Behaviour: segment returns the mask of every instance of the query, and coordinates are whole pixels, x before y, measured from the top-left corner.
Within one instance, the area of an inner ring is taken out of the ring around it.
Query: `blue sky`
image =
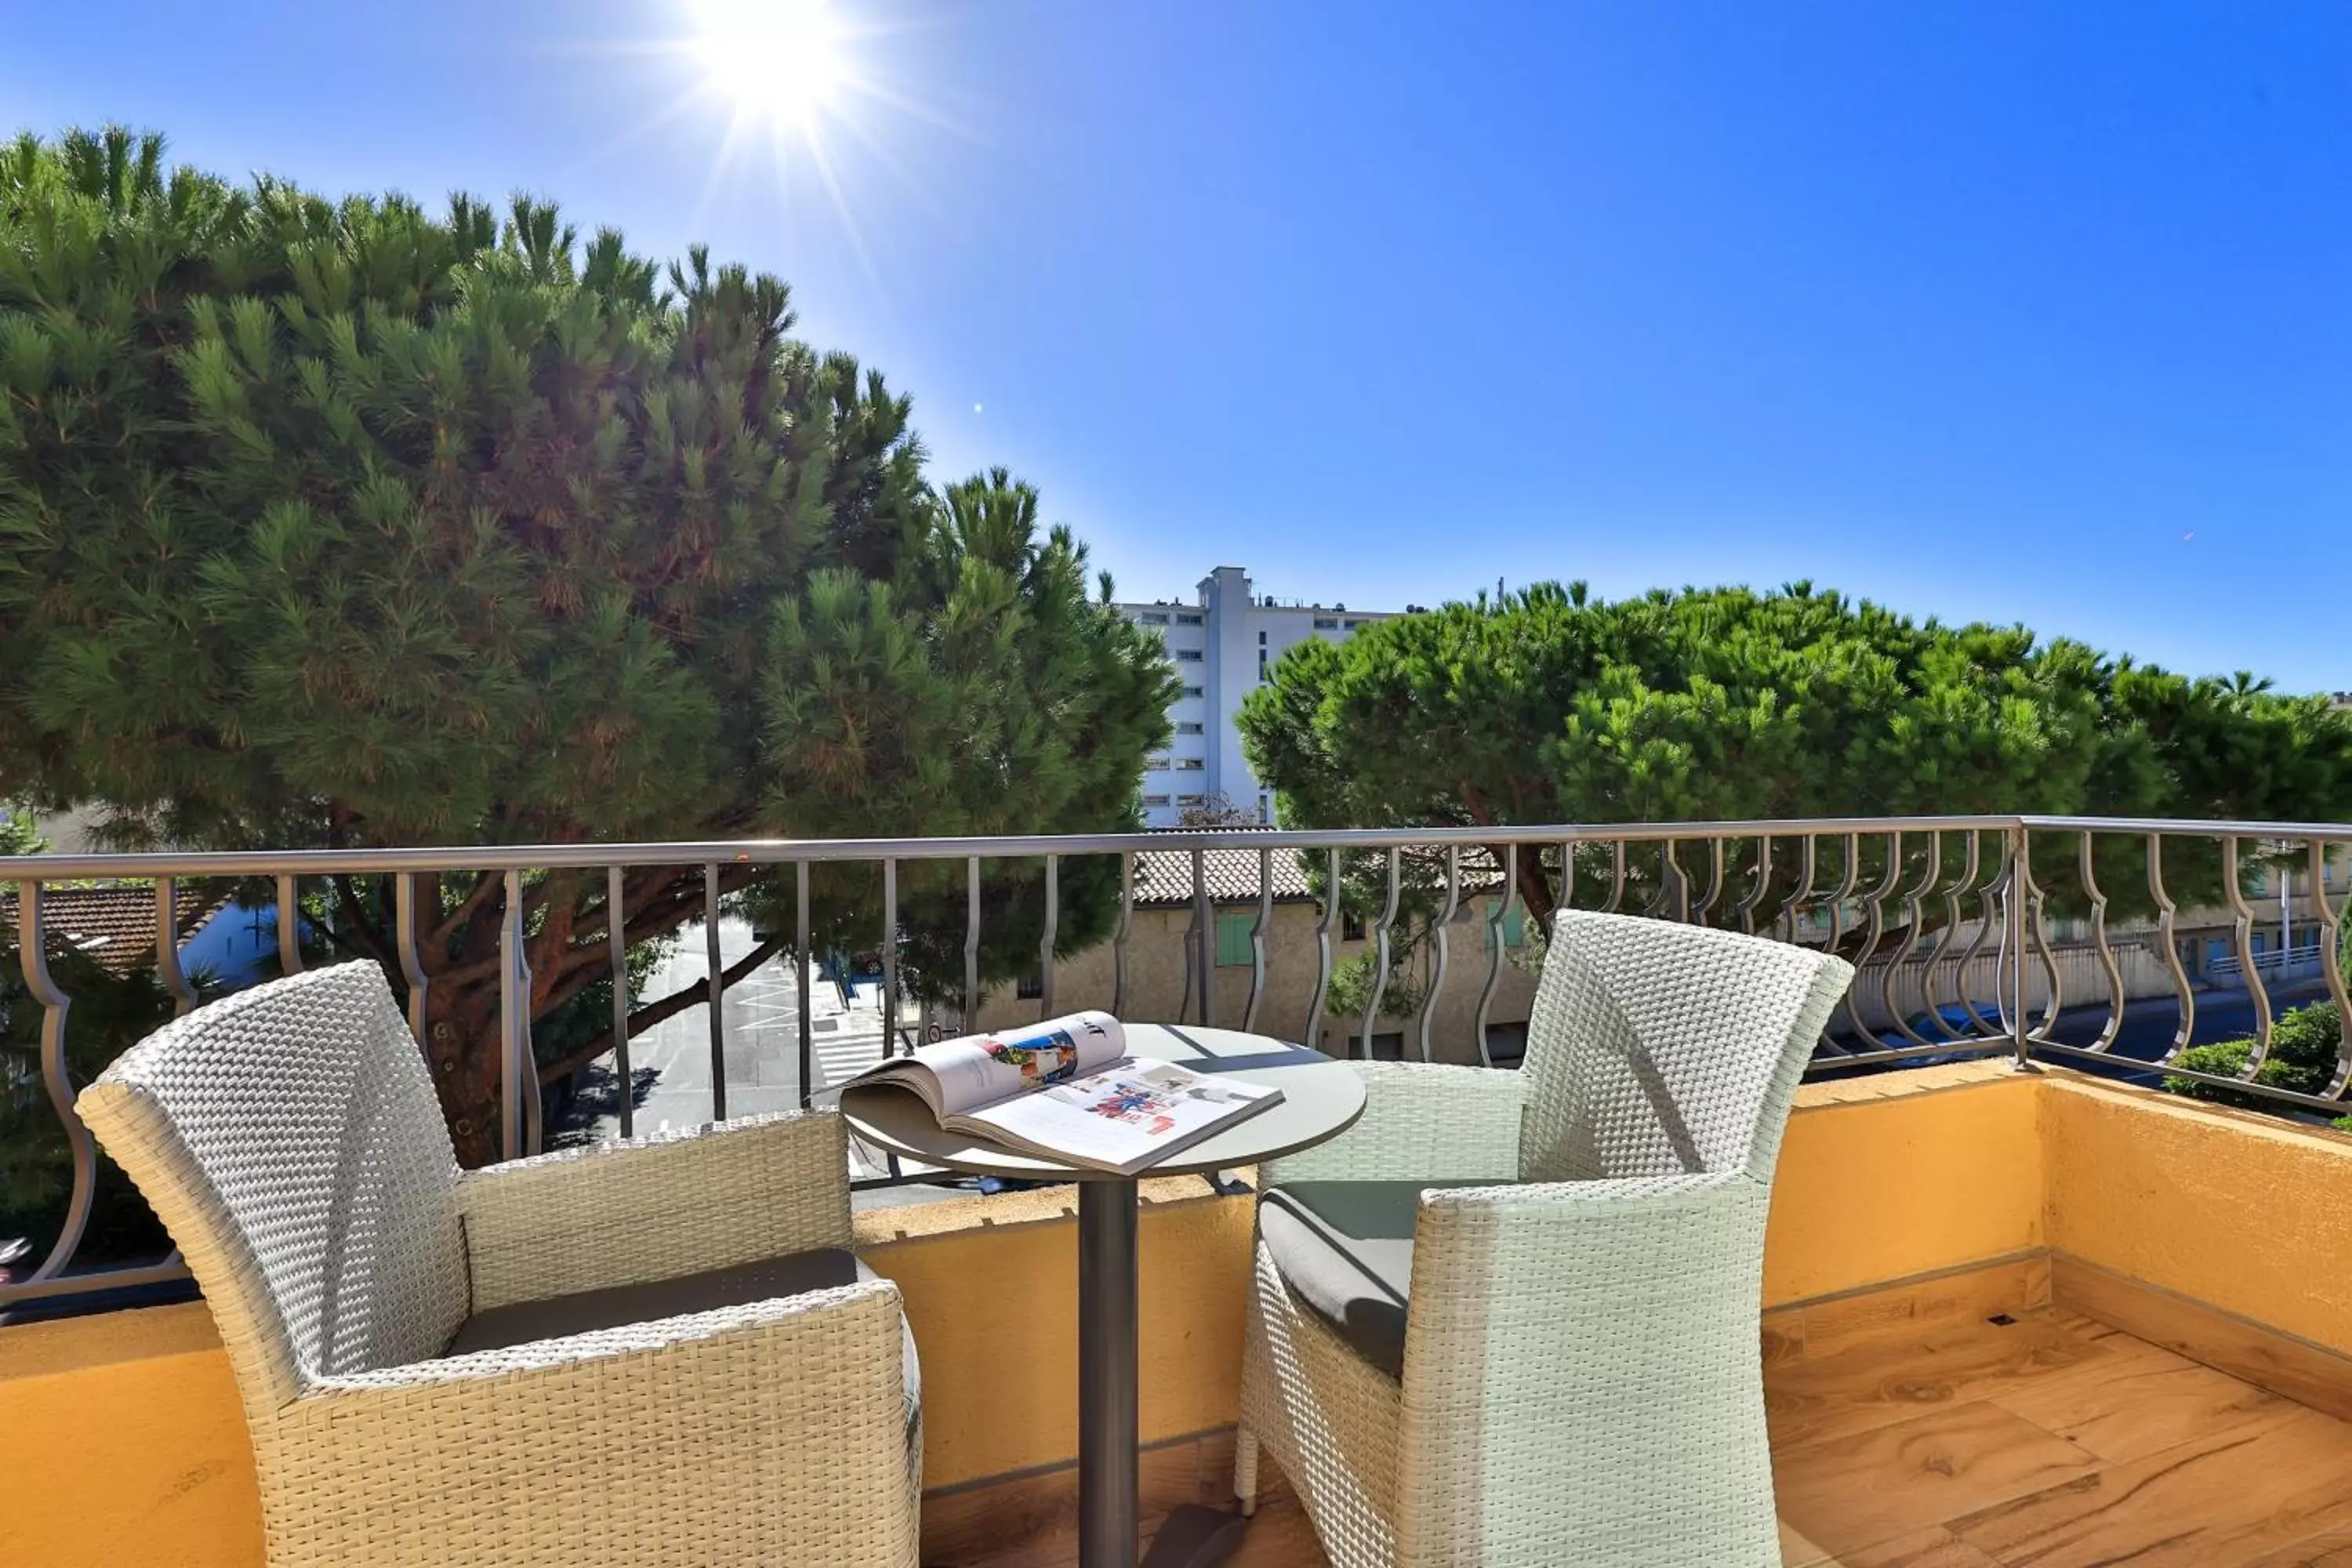
[[[323,188],[540,193],[662,255],[695,240],[792,280],[808,337],[857,353],[907,391],[943,472],[1003,462],[1034,481],[1132,597],[1185,595],[1212,564],[1247,564],[1264,591],[1390,608],[1554,576],[1621,595],[1664,584],[1815,580],[1924,614],[2019,621],[2192,670],[2252,668],[2295,689],[2352,689],[2352,7],[2337,4],[1635,4],[1399,5],[1064,0],[831,0],[855,88],[819,121],[830,183],[793,130],[743,135],[689,51],[697,0],[172,4],[5,2],[0,120],[37,130],[116,118],[169,132],[181,157],[233,173],[265,167]]]

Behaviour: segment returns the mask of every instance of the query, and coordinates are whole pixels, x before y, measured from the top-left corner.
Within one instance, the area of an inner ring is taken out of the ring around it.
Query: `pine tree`
[[[1086,551],[1066,529],[1042,529],[1035,491],[1000,470],[946,487],[929,482],[908,402],[852,358],[796,341],[786,286],[695,251],[665,268],[632,254],[609,228],[584,241],[550,204],[517,197],[502,216],[462,195],[438,217],[403,196],[323,198],[268,176],[240,184],[165,163],[161,138],[116,131],[19,140],[0,153],[0,798],[107,803],[114,838],[194,847],[528,843],[1118,829],[1134,824],[1143,755],[1163,739],[1171,679],[1156,644],[1089,595]],[[467,1163],[496,1157],[499,877],[452,877],[427,903],[428,1059]],[[608,974],[602,876],[534,876],[525,893],[533,1015],[552,1021]],[[1042,932],[1038,866],[992,866],[983,973],[1001,978],[1032,962]],[[341,879],[321,923],[339,950],[378,958],[399,984],[386,882]],[[671,931],[704,905],[697,868],[631,868],[621,918],[632,942]],[[908,942],[919,952],[962,929],[961,868],[916,874],[904,889]],[[819,941],[873,946],[869,872],[843,868],[817,879]],[[1072,865],[1058,930],[1070,946],[1095,940],[1110,910],[1107,867]],[[610,1045],[597,1026],[551,1029],[551,1078]],[[727,867],[720,890],[761,915],[774,879]],[[646,1001],[636,1028],[697,1000]]]

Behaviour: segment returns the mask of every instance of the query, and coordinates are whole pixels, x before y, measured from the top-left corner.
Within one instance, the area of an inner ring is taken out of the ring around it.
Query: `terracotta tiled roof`
[[[154,965],[156,895],[152,886],[110,885],[96,887],[53,887],[43,889],[41,908],[45,928],[54,939],[71,944],[109,972],[123,975]],[[176,930],[184,937],[231,900],[226,896],[208,896],[202,890],[180,885],[174,891]],[[17,894],[12,889],[0,895],[0,919],[13,933],[17,918]]]
[[[1143,850],[1137,854],[1134,902],[1138,908],[1184,907],[1192,901],[1192,852]],[[1255,903],[1259,897],[1259,852],[1246,849],[1220,849],[1202,853],[1202,874],[1212,903]],[[1313,888],[1296,849],[1275,847],[1270,857],[1272,891],[1276,902],[1313,900]],[[1500,879],[1493,859],[1482,849],[1465,847],[1461,860],[1462,891],[1465,897],[1496,885]]]

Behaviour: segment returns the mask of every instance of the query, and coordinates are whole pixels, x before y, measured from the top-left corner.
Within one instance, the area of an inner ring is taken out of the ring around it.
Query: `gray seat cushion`
[[[492,1308],[465,1319],[444,1353],[454,1356],[832,1289],[879,1278],[851,1252],[841,1248],[821,1248],[666,1279],[617,1286]],[[920,1443],[920,1369],[911,1330],[902,1318],[901,1329],[906,1429],[910,1450]]]
[[[1413,1181],[1354,1182],[1338,1181],[1287,1184],[1268,1188],[1260,1197],[1257,1232],[1279,1275],[1301,1302],[1328,1322],[1364,1360],[1396,1379],[1402,1375],[1415,1219],[1420,1194],[1434,1187],[1463,1184]]]

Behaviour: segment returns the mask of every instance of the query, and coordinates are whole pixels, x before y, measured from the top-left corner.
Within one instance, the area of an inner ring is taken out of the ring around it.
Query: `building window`
[[[1178,613],[1175,617],[1175,624],[1179,626],[1202,626],[1204,623],[1202,615],[1195,613]]]
[[[1248,966],[1254,963],[1255,954],[1251,937],[1256,916],[1252,911],[1219,912],[1216,918],[1215,939],[1215,964],[1221,967]]]
[[[1360,914],[1342,910],[1341,936],[1343,941],[1359,942],[1365,940],[1367,932],[1366,922]]]
[[[1173,771],[1204,771],[1205,765],[1204,759],[1198,757],[1178,757],[1173,760]]]
[[[1204,695],[1204,689],[1200,686],[1187,685],[1182,688],[1182,697],[1186,699],[1202,699]]]
[[[1021,1000],[1042,999],[1044,993],[1044,981],[1042,969],[1034,969],[1021,978],[1016,986],[1016,998]]]
[[[1203,661],[1203,652],[1199,649],[1176,649],[1173,657],[1178,662],[1190,663],[1199,663]]]
[[[1260,630],[1257,635],[1257,639],[1261,648],[1267,645],[1268,639],[1267,631]]]
[[[1205,732],[1203,723],[1197,721],[1179,721],[1174,728],[1178,735],[1202,735]]]
[[[1313,628],[1319,631],[1338,629],[1339,622],[1335,617],[1316,617],[1313,621]]]
[[[1143,612],[1135,616],[1139,624],[1163,626],[1169,625],[1169,616],[1163,612]]]
[[[1258,820],[1261,825],[1267,825],[1272,823],[1271,799],[1269,795],[1261,794],[1258,804]]]
[[[1199,807],[1205,804],[1205,795],[1200,793],[1180,794],[1175,797],[1177,806],[1181,808]]]
[[[1360,625],[1360,621],[1353,619],[1344,621],[1343,629],[1352,632]]]
[[[1164,808],[1171,805],[1171,796],[1165,793],[1147,794],[1142,796],[1142,805],[1148,808]]]

